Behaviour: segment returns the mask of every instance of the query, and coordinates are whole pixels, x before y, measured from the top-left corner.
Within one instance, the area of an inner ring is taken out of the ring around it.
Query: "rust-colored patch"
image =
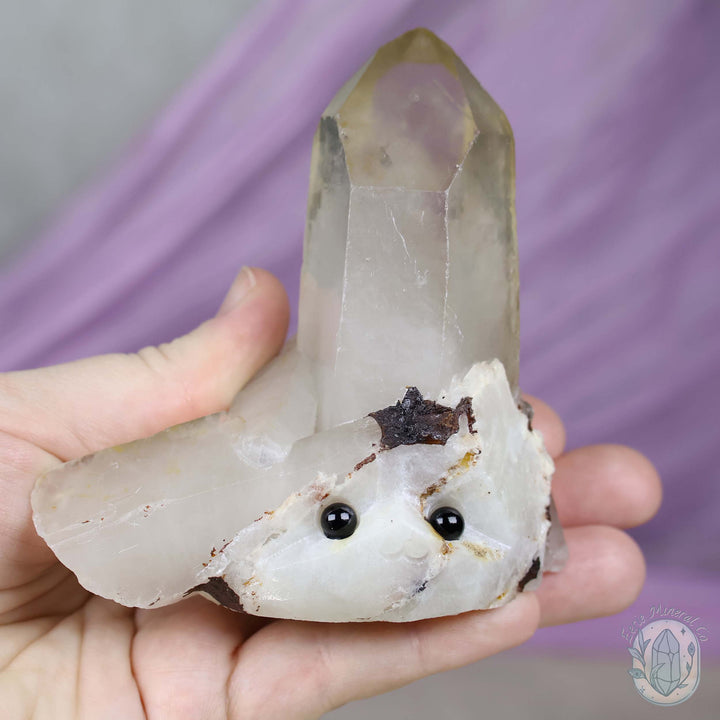
[[[428,499],[437,493],[447,484],[448,480],[463,474],[476,464],[480,450],[468,451],[460,460],[449,468],[446,476],[442,477],[427,487],[420,495],[421,510],[424,512],[426,503]]]
[[[429,486],[421,493],[420,498],[421,506],[424,510],[425,502],[433,495],[440,491],[440,490],[447,482],[447,477],[442,477],[437,481]]]
[[[474,427],[476,420],[472,407],[472,400],[469,396],[465,396],[459,402],[454,411],[458,419],[461,415],[465,414],[468,424],[468,430],[471,434],[475,434],[477,432]]]
[[[209,595],[220,604],[236,612],[243,612],[243,607],[236,592],[228,585],[223,576],[215,576],[210,578],[206,582],[193,587],[184,594],[185,597],[195,592],[203,592]]]
[[[424,444],[437,444],[444,445],[451,436],[459,431],[459,419],[463,414],[467,417],[469,431],[473,434],[475,421],[470,397],[463,397],[454,409],[423,398],[416,386],[409,387],[402,400],[393,405],[368,414],[379,424],[381,431],[381,449],[391,449],[401,445]]]
[[[469,541],[463,541],[462,545],[472,553],[477,558],[483,560],[496,560],[501,557],[501,553],[496,549],[482,544]]]
[[[331,494],[323,486],[315,485],[311,485],[310,489],[312,493],[312,499],[317,502],[321,502],[327,498]]]
[[[534,410],[531,404],[527,401],[521,398],[517,406],[519,410],[525,414],[527,418],[527,422],[528,430],[532,432],[533,430],[532,422],[534,417]]]
[[[540,570],[541,565],[539,557],[536,557],[532,562],[530,567],[524,577],[519,581],[518,586],[518,592],[522,592],[527,584],[528,583],[537,577]]]
[[[217,549],[215,546],[212,546],[210,553],[210,559],[214,558],[225,550],[232,540],[227,541],[223,537],[223,545]],[[204,563],[204,567],[205,566],[210,563]]]
[[[443,555],[448,555],[452,553],[454,548],[451,544],[445,541],[442,546],[441,553]]]
[[[497,596],[496,598],[496,602],[500,601],[506,596],[507,592],[503,592],[503,593]]]
[[[263,519],[264,517],[273,515],[274,514],[274,510],[267,510],[269,511],[264,511],[264,513],[253,521],[253,522],[257,522]]]
[[[364,466],[372,462],[377,458],[377,454],[373,452],[372,454],[368,456],[354,466],[354,471],[358,471]]]

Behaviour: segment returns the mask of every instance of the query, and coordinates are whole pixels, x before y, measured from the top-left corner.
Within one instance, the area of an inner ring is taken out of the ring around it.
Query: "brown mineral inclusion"
[[[475,420],[470,397],[464,397],[454,409],[423,398],[417,387],[409,387],[403,399],[396,404],[368,414],[379,424],[382,433],[381,444],[384,449],[391,449],[400,445],[411,445],[419,443],[430,444],[445,444],[448,438],[459,431],[459,416],[466,415],[470,432],[472,432]]]

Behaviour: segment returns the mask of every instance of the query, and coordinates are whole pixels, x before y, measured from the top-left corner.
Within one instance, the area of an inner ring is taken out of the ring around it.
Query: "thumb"
[[[236,393],[256,371],[279,351],[286,333],[288,318],[287,298],[280,282],[270,274],[262,270],[243,268],[235,280],[216,316],[184,336],[156,347],[147,347],[134,354],[109,354],[40,369],[0,374],[0,431],[33,443],[64,461],[106,447],[148,436],[167,427],[227,408]]]

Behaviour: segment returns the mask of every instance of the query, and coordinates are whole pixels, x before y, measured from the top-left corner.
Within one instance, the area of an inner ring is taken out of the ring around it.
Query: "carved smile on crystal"
[[[87,590],[131,607],[161,607],[198,592],[231,609],[264,616],[335,622],[381,620],[402,622],[500,606],[562,564],[563,540],[549,492],[553,464],[531,422],[531,408],[520,400],[518,385],[519,332],[517,248],[514,203],[514,140],[506,116],[452,50],[429,31],[418,28],[385,45],[341,88],[323,113],[313,145],[300,293],[298,336],[234,398],[231,409],[68,463],[38,479],[32,495],[33,518],[39,534]]]

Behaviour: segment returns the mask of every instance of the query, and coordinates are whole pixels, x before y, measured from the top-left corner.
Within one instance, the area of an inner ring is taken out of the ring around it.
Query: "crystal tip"
[[[406,32],[390,41],[380,48],[379,53],[391,52],[398,61],[421,62],[431,63],[438,62],[441,58],[456,55],[451,47],[430,30],[423,27],[419,27]]]

